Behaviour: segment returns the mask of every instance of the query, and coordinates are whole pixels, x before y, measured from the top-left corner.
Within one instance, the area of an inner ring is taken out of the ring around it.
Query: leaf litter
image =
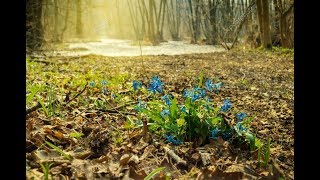
[[[47,56],[41,57],[53,63],[46,64],[27,61],[27,88],[43,85],[44,89],[30,95],[26,109],[30,109],[42,100],[45,106],[37,108],[27,115],[26,128],[26,142],[27,179],[42,179],[44,174],[39,163],[53,163],[49,171],[53,179],[141,179],[145,178],[159,167],[166,167],[153,176],[157,179],[164,179],[168,177],[172,179],[209,179],[213,178],[226,179],[273,179],[283,176],[287,179],[293,179],[294,169],[294,116],[293,55],[259,51],[253,51],[231,50],[233,51],[202,54],[145,56],[127,57],[110,57],[91,55],[69,57]],[[164,138],[151,134],[147,134],[149,138],[145,139],[142,125],[137,127],[129,122],[137,120],[138,113],[134,110],[134,106],[138,99],[150,99],[140,92],[133,94],[131,81],[136,80],[142,82],[142,86],[148,86],[147,80],[156,75],[162,78],[168,91],[179,99],[184,89],[192,87],[203,70],[206,77],[215,78],[223,82],[224,86],[220,91],[219,95],[212,96],[213,102],[222,102],[225,97],[231,99],[237,107],[242,109],[251,116],[255,116],[251,128],[258,138],[266,140],[270,136],[271,141],[269,169],[259,166],[256,153],[234,147],[222,138],[200,147],[193,143],[187,142],[179,146],[167,144]],[[71,159],[65,158],[61,153],[71,155]],[[47,142],[53,144],[56,148],[49,147]],[[102,80],[106,80],[109,84],[103,85]],[[87,82],[92,84],[85,88]],[[48,90],[49,84],[52,89]],[[61,150],[60,154],[57,149]]]

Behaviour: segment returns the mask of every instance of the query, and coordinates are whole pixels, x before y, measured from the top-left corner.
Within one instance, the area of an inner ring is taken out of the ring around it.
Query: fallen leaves
[[[76,92],[80,92],[85,83],[95,78],[113,79],[114,86],[107,90],[120,96],[112,99],[111,94],[103,95],[100,87],[89,88],[57,113],[59,117],[46,117],[41,108],[27,115],[26,130],[27,175],[27,179],[43,179],[43,173],[40,167],[39,162],[55,163],[49,172],[56,179],[143,179],[154,170],[160,167],[166,167],[155,177],[162,180],[169,172],[172,179],[247,179],[276,178],[286,174],[288,179],[293,179],[293,164],[294,160],[293,145],[294,132],[293,127],[293,77],[293,63],[289,60],[284,60],[282,55],[274,55],[259,53],[230,51],[210,54],[167,56],[120,57],[115,58],[96,56],[74,57],[62,68],[68,71],[59,71],[50,65],[41,68],[44,72],[27,69],[27,81],[33,81],[39,83],[59,83],[55,91],[61,100],[65,96],[75,97]],[[187,142],[178,147],[165,144],[163,137],[151,134],[150,141],[146,142],[143,138],[142,129],[134,126],[124,127],[126,119],[119,112],[131,112],[130,119],[136,122],[135,111],[131,102],[144,98],[142,93],[137,93],[135,99],[130,90],[131,86],[124,77],[134,78],[139,77],[142,82],[156,74],[162,77],[171,94],[178,95],[186,88],[191,86],[203,69],[206,76],[216,78],[223,81],[225,89],[221,89],[221,95],[212,95],[213,102],[222,102],[222,97],[230,97],[234,104],[247,112],[249,116],[256,115],[251,127],[261,139],[268,136],[272,137],[271,150],[271,155],[275,160],[270,163],[272,171],[258,167],[255,154],[239,149],[233,149],[229,142],[221,140],[213,141],[202,147],[198,147],[194,144]],[[57,152],[46,146],[45,141],[50,141],[74,158],[70,161],[65,159]],[[116,108],[117,112],[113,113],[98,110],[95,104],[98,100],[105,103],[103,107],[107,109],[112,109]],[[46,79],[44,71],[51,72],[51,76]],[[140,64],[142,58],[146,67],[145,71]],[[47,92],[37,95],[47,97]],[[91,72],[93,65],[96,71]]]

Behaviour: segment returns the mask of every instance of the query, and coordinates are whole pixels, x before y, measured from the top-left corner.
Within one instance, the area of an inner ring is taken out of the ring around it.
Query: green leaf
[[[67,155],[64,151],[63,153],[63,150],[51,143],[47,141],[44,142],[47,144],[47,145],[55,150],[67,159],[70,160],[72,160],[72,156],[68,154]]]
[[[199,75],[199,80],[198,87],[201,88],[203,81],[204,73],[202,69],[200,76]]]
[[[177,119],[177,125],[180,127],[184,125],[186,124],[184,123],[186,123],[184,118],[179,118],[181,119]]]
[[[222,120],[224,120],[222,118],[217,116],[218,117],[214,117],[211,121],[211,124],[214,125],[218,123]]]
[[[85,135],[84,134],[80,132],[81,133],[76,132],[72,132],[68,135],[71,137],[76,138],[78,139],[82,137],[81,136]]]
[[[249,141],[250,145],[250,149],[252,152],[255,148],[255,136],[250,133],[246,132],[248,133],[245,133],[246,139]]]
[[[171,102],[172,104],[171,103],[170,107],[169,111],[170,109],[170,114],[171,120],[175,120],[177,118],[177,114],[178,110],[177,102],[176,98],[173,98]]]
[[[155,175],[159,173],[166,168],[164,167],[160,167],[152,171],[149,175],[144,178],[144,180],[149,180],[155,176]]]
[[[264,162],[265,166],[266,167],[269,161],[270,155],[270,142],[271,140],[269,136],[267,143],[267,146],[265,152],[266,150],[265,155],[264,161],[265,160]]]
[[[43,101],[41,99],[37,97],[37,99],[41,106],[46,115],[49,116],[49,112]]]

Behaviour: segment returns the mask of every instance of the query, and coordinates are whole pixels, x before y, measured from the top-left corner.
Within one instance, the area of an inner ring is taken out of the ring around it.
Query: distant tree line
[[[167,40],[189,40],[190,43],[216,45],[221,45],[227,49],[231,49],[235,44],[240,43],[250,44],[253,47],[262,47],[269,49],[273,46],[279,46],[289,48],[293,48],[294,44],[294,0],[28,0],[26,7],[27,12],[26,17],[26,32],[27,48],[35,50],[42,48],[44,44],[65,42],[74,39],[98,39],[102,36],[107,36],[113,38],[133,39],[146,42],[155,45]]]

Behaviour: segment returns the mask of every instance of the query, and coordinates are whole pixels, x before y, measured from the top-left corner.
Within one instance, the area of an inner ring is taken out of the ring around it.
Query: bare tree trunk
[[[166,5],[167,9],[167,13],[168,27],[171,34],[172,41],[173,40],[180,40],[180,28],[181,20],[180,6],[178,1],[176,0],[175,1],[171,0]]]
[[[141,30],[139,38],[139,40],[143,40],[143,38],[145,35],[146,30],[145,23],[145,15],[144,15],[145,13],[141,6],[140,1],[141,0],[138,0],[138,6],[140,14],[141,20]]]
[[[262,20],[263,22],[262,7],[261,0],[256,0],[257,9],[257,13],[259,28],[260,35],[260,39],[262,42],[264,38],[263,31],[263,24]]]
[[[263,30],[264,34],[263,45],[265,49],[272,49],[271,32],[270,26],[270,22],[269,17],[270,17],[269,10],[268,0],[262,0],[263,20]]]
[[[58,3],[57,1],[59,0],[53,0],[54,2],[54,8],[53,6],[54,10],[54,29],[53,38],[53,42],[60,42],[59,35],[59,16],[58,7]]]
[[[129,10],[131,21],[134,31],[134,33],[136,37],[137,40],[141,40],[140,39],[139,33],[140,34],[137,26],[138,26],[135,18],[134,17],[133,10],[133,6],[132,1],[128,0],[127,1],[127,2]],[[132,3],[129,3],[130,2]]]
[[[195,4],[192,3],[192,0],[190,0],[188,1],[190,16],[191,28],[192,38],[191,43],[197,43],[200,33],[200,17],[199,4],[199,0],[195,0]],[[193,13],[193,9],[194,7],[194,11]]]
[[[116,1],[117,16],[119,32],[120,38],[123,38],[123,34],[122,25],[120,13],[119,8],[119,0]]]
[[[160,32],[160,40],[163,41],[164,40],[163,35],[164,20],[165,19],[166,11],[167,4],[167,0],[163,0],[163,10],[161,19]]]
[[[61,35],[60,38],[62,42],[64,39],[64,34],[68,26],[67,27],[68,24],[69,14],[70,0],[67,0],[66,10],[64,22],[64,26],[61,32]]]
[[[155,2],[153,1],[155,0],[149,0],[149,27],[150,25],[149,34],[149,39],[152,44],[155,45],[157,44],[157,41],[155,37],[155,32],[154,17],[154,13],[153,13],[154,11],[152,10]]]
[[[81,38],[83,34],[83,30],[82,17],[81,5],[81,1],[79,0],[77,0],[76,7],[77,16],[76,17],[76,33],[79,38]]]
[[[42,17],[42,10],[43,0],[30,0],[26,2],[26,47],[33,51],[33,50],[37,50],[41,48],[42,45],[44,40],[43,33],[43,26],[41,21]]]

